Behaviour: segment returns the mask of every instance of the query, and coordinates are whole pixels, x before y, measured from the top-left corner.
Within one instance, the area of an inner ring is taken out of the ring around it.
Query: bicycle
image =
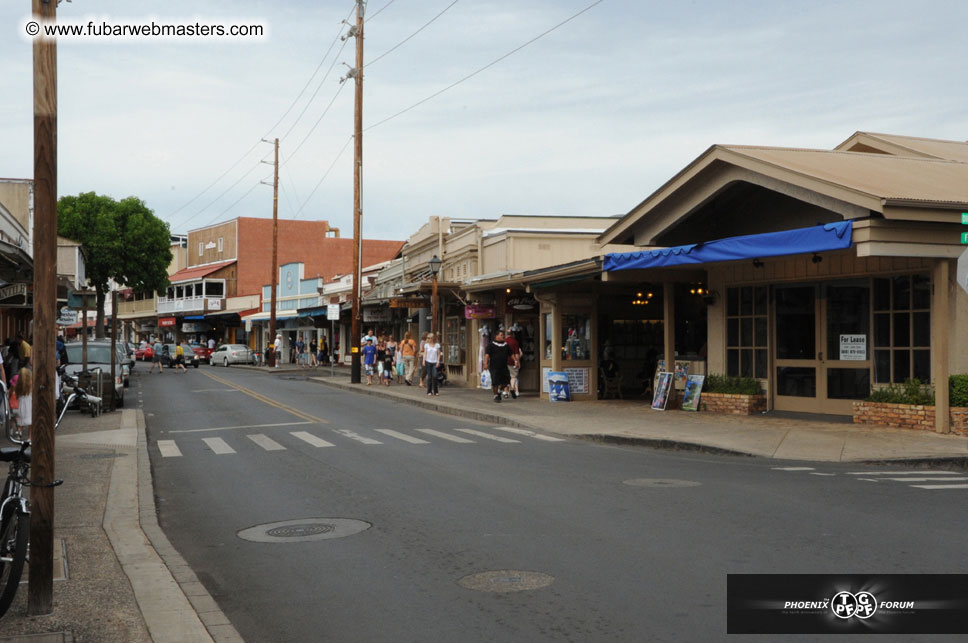
[[[0,422],[3,426],[8,440],[19,446],[0,448],[0,462],[9,462],[10,466],[0,502],[0,618],[6,613],[12,603],[18,589],[24,565],[28,558],[30,519],[30,504],[23,492],[24,486],[31,486],[29,475],[31,456],[29,432],[25,437],[19,426],[16,431],[11,428],[16,423],[11,421],[6,386],[0,380]],[[77,398],[91,405],[100,405],[101,399],[87,394],[84,389],[76,386],[76,379],[66,378],[74,383],[74,391],[66,400],[55,423],[54,430],[58,427],[71,403]],[[59,486],[64,481],[55,480],[45,486]]]

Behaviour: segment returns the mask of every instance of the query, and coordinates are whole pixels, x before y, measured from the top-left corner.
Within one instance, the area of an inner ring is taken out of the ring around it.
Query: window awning
[[[610,253],[604,256],[603,271],[611,271],[665,267],[781,256],[846,249],[852,246],[852,220],[798,229],[720,239],[698,244],[691,244],[667,248],[627,253]]]

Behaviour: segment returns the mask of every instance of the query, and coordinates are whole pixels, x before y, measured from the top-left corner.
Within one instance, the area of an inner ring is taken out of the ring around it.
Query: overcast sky
[[[376,124],[487,65],[592,4],[594,0],[460,0],[416,36],[380,60],[375,60],[444,10],[450,0],[371,0],[367,15],[364,117],[364,238],[405,239],[431,215],[491,219],[503,214],[623,215],[713,143],[831,148],[859,130],[958,140],[968,139],[968,41],[958,30],[968,22],[968,3],[961,1],[665,1],[606,0],[551,33],[437,97],[383,124]],[[259,21],[269,26],[268,38],[226,42],[99,39],[59,42],[58,194],[94,191],[115,197],[138,196],[178,233],[237,216],[272,216],[272,188],[258,183],[271,177],[271,146],[257,141],[278,136],[281,140],[280,217],[325,220],[352,236],[353,86],[338,83],[354,60],[352,37],[338,56],[340,23],[354,11],[352,0],[230,0],[190,1],[76,0],[59,5],[58,18],[122,21]],[[31,0],[2,0],[0,14],[0,177],[32,177],[32,57],[23,26],[29,18]],[[206,192],[201,192],[241,158],[241,162]],[[275,125],[311,79],[307,89],[280,123]]]

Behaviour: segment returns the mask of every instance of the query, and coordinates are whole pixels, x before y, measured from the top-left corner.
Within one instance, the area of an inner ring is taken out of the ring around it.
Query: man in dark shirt
[[[485,368],[490,371],[492,387],[494,394],[494,401],[499,403],[501,399],[501,391],[510,384],[510,373],[508,367],[508,361],[511,356],[511,348],[505,341],[504,332],[499,330],[485,350]]]

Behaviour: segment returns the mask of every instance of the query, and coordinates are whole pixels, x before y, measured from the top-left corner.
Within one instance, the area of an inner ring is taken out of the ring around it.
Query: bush
[[[703,388],[703,392],[714,393],[757,395],[762,394],[762,389],[759,381],[755,378],[747,377],[730,376],[715,374],[711,374],[706,377]]]
[[[955,407],[968,407],[968,375],[962,374],[951,375],[949,379],[949,398],[950,406]]]
[[[921,383],[919,379],[908,379],[901,385],[895,383],[885,388],[873,390],[867,401],[882,403],[887,403],[931,406],[935,403],[933,386]]]

